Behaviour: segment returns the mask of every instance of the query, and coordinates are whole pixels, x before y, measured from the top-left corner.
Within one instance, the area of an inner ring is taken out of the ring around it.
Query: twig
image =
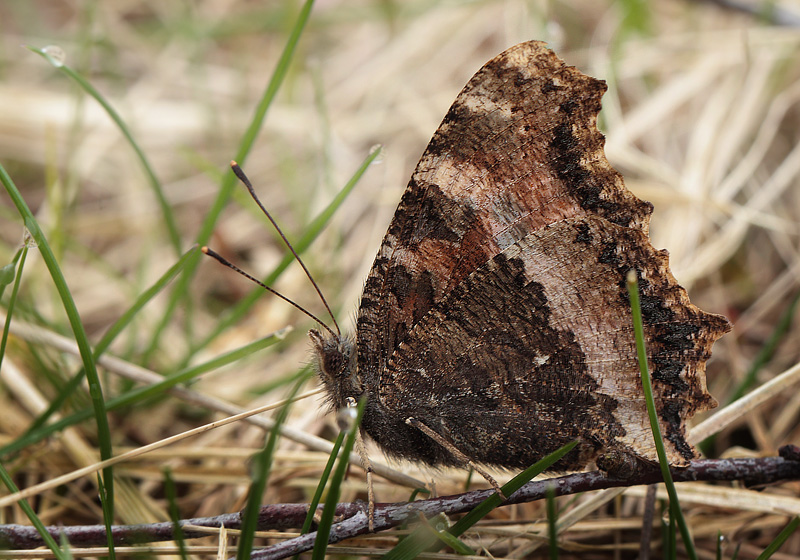
[[[645,507],[642,517],[642,530],[640,538],[640,547],[639,560],[649,560],[654,516],[655,513],[656,485],[650,485],[647,489],[644,503]]]
[[[698,481],[741,481],[747,486],[759,486],[800,479],[800,449],[794,445],[781,448],[780,457],[702,460],[692,462],[689,467],[671,471],[675,482]],[[661,475],[657,468],[640,473],[632,479],[612,478],[598,471],[572,474],[527,484],[507,500],[504,505],[535,501],[544,498],[548,486],[554,486],[557,496],[610,488],[653,484],[661,481]],[[447,496],[407,503],[375,504],[375,531],[382,531],[396,526],[421,514],[430,517],[443,513],[450,515],[466,512],[494,493],[494,490],[478,490],[451,496]],[[331,527],[330,543],[334,543],[369,532],[365,503],[340,503],[335,514],[344,520]],[[258,526],[258,530],[283,530],[302,526],[307,510],[307,504],[276,504],[262,507]],[[114,542],[118,545],[173,540],[173,526],[170,522],[141,525],[112,527]],[[0,549],[31,549],[42,545],[42,539],[31,526],[0,525]],[[73,547],[106,544],[105,528],[101,525],[47,528],[56,539],[62,532]],[[316,533],[309,533],[255,552],[252,559],[279,559],[312,549]],[[191,519],[181,521],[185,539],[209,536],[207,531],[194,530],[190,526],[238,528],[241,522],[240,513]]]

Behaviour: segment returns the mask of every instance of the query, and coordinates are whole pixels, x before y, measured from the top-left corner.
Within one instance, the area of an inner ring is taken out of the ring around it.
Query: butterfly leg
[[[471,467],[483,477],[495,490],[504,500],[506,498],[500,486],[494,478],[484,469],[459,450],[449,441],[444,437],[433,430],[426,425],[415,418],[410,417],[405,419],[405,423],[419,430],[443,447],[466,466]]]
[[[373,468],[367,452],[363,437],[360,430],[356,439],[356,447],[360,457],[362,465],[366,473],[368,494],[368,524],[369,532],[374,533],[374,519],[375,501],[373,481]]]

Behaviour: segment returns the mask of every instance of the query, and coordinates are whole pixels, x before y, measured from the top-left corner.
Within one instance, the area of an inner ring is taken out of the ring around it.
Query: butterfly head
[[[357,372],[354,343],[351,339],[328,332],[323,332],[313,329],[308,332],[314,348],[318,374],[326,389],[331,402],[336,409],[346,407],[348,398],[358,399],[363,394],[363,386]]]

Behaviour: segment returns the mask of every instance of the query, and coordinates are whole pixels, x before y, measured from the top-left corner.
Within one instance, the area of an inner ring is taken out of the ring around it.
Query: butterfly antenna
[[[211,249],[205,246],[200,249],[203,253],[213,258],[225,266],[233,270],[261,287],[292,305],[327,330],[333,336],[337,336],[326,324],[310,312],[295,302],[275,290],[233,264]]]
[[[245,186],[253,199],[281,237],[285,245],[291,252],[296,260],[300,265],[314,288],[332,320],[338,336],[341,336],[341,331],[333,313],[328,303],[324,297],[318,285],[297,253],[276,222],[259,199],[250,181],[238,164],[232,160],[230,165],[232,170],[236,176]],[[291,303],[316,320],[321,325],[333,334],[330,328],[308,312],[292,302]],[[277,293],[273,290],[267,288],[270,292]],[[285,297],[281,296],[284,299],[288,301]]]

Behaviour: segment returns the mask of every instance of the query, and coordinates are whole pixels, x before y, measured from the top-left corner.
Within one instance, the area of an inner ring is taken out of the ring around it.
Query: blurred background
[[[316,230],[312,224],[379,144],[384,149],[303,256],[343,327],[350,331],[365,277],[416,161],[456,95],[482,64],[508,47],[531,38],[545,41],[568,63],[609,83],[598,125],[607,137],[607,156],[636,195],[656,205],[650,230],[656,247],[670,250],[672,271],[700,308],[729,316],[736,328],[716,345],[708,374],[710,391],[723,405],[798,363],[796,304],[800,279],[800,147],[800,31],[800,5],[793,2],[657,1],[317,1],[261,126],[255,116],[303,6],[300,1],[11,1],[0,3],[0,161],[33,212],[61,266],[90,342],[94,344],[195,243],[207,244],[255,276],[266,279],[286,256],[286,248],[241,187],[230,182],[228,168],[253,128],[258,132],[242,165],[265,204],[293,243]],[[139,309],[107,352],[158,375],[169,375],[291,327],[275,345],[192,379],[191,390],[247,408],[282,399],[311,354],[305,333],[313,322],[270,294],[248,299],[253,284],[207,258],[196,263]],[[264,442],[264,429],[239,422],[120,466],[114,471],[131,492],[118,522],[160,521],[166,515],[160,467],[169,462],[180,485],[181,516],[213,515],[239,509],[247,486],[247,457]],[[2,367],[0,444],[15,442],[79,369],[77,357],[56,344],[18,333],[11,336]],[[800,392],[788,385],[781,395],[735,423],[702,448],[711,456],[775,454],[778,445],[799,442]],[[162,394],[109,412],[115,453],[144,445],[220,417],[219,410]],[[95,426],[88,421],[59,432],[61,439],[39,439],[8,459],[19,485],[29,486],[97,460]],[[36,250],[28,252],[14,318],[73,339],[54,285]],[[327,456],[284,439],[265,502],[306,502]],[[39,498],[44,523],[97,523],[100,518],[91,475]],[[747,498],[729,501],[724,534],[758,552],[786,522],[787,517],[749,509]],[[325,311],[299,266],[292,264],[269,284],[325,321]],[[6,193],[0,194],[0,266],[11,262],[23,242],[24,225]],[[336,429],[319,395],[292,410],[289,425],[330,440]],[[464,472],[431,473],[403,464],[393,466],[426,480],[435,477],[441,494],[463,489]],[[132,140],[78,81],[27,47],[45,48],[112,106]],[[139,386],[112,366],[100,370],[107,399]],[[343,500],[364,497],[363,472],[353,468]],[[84,389],[69,397],[59,412],[65,415],[88,406]],[[380,482],[380,500],[406,499],[409,490]],[[686,498],[699,516],[720,516],[708,502]],[[6,522],[22,522],[18,509],[5,508]],[[710,523],[701,537],[713,539],[719,524]],[[638,512],[633,491],[627,515]],[[5,313],[9,288],[0,302]]]

